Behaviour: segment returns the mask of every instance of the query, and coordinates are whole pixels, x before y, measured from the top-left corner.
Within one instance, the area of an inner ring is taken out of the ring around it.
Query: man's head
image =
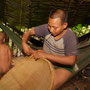
[[[67,15],[65,11],[60,9],[56,9],[51,12],[50,13],[49,18],[55,19],[56,18],[60,18],[61,22],[62,22],[62,24],[66,22],[67,22]]]
[[[0,32],[0,42],[4,42],[5,40],[5,34],[2,32]]]
[[[68,24],[67,21],[67,16],[64,10],[59,9],[55,9],[57,10],[52,11],[49,16],[48,24],[48,28],[52,35],[55,36],[59,35],[60,34],[66,29]]]

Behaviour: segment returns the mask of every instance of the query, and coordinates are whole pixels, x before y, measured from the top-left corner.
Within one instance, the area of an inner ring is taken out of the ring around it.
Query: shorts
[[[54,66],[54,69],[61,68],[63,68],[71,72],[75,71],[74,70],[74,66],[76,65],[70,66],[72,65],[64,65],[54,62],[51,61],[51,62]]]
[[[75,71],[74,70],[74,66],[76,65],[71,66],[69,65],[64,65],[58,64],[60,65],[56,64],[52,64],[54,65],[54,69],[61,68],[63,68],[71,72]]]
[[[71,72],[73,72],[73,66],[69,67],[63,66],[64,67],[60,66],[62,67],[58,66],[54,66],[54,69],[61,68],[63,68]]]

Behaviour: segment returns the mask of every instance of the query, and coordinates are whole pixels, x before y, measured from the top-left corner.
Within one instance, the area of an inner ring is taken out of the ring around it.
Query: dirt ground
[[[90,80],[89,80],[86,78],[79,77],[75,77],[74,79],[67,83],[60,89],[58,90],[90,90]]]
[[[75,77],[71,80],[63,85],[62,88],[58,89],[59,90],[90,90],[90,65],[83,70]]]

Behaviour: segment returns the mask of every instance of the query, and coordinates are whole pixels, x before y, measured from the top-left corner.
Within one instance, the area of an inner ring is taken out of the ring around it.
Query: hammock
[[[80,69],[75,72],[73,74],[69,79],[69,80],[73,77],[80,71],[84,68],[89,64],[90,64],[90,41],[86,41],[86,42],[82,44],[78,44],[78,49],[79,53],[78,51],[78,57],[77,64],[79,68]],[[16,34],[12,32],[8,29],[9,28],[4,25],[0,23],[0,26],[5,32],[12,40],[17,46],[20,50],[22,50],[21,43],[21,39],[16,35],[14,35]],[[41,47],[36,47],[31,45],[30,44],[31,48],[36,49],[41,49]]]
[[[21,44],[22,40],[18,35],[14,33],[6,26],[0,23],[0,26],[5,33],[12,39],[12,42],[16,44],[18,48],[22,51],[22,47]],[[37,47],[30,44],[29,44],[33,50],[34,49],[37,50],[37,49],[41,49],[41,47]]]
[[[77,49],[79,50],[77,60],[77,62],[76,62],[79,69],[77,71],[73,72],[72,76],[69,78],[69,80],[77,74],[79,73],[77,72],[79,72],[83,69],[88,65],[90,64],[90,41],[89,43],[88,41],[89,45],[85,47],[80,48],[82,49]],[[87,43],[87,42],[86,41],[86,43]]]

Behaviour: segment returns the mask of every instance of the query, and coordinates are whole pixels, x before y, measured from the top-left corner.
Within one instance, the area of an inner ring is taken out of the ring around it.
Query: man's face
[[[52,35],[55,37],[61,34],[61,32],[68,26],[66,25],[61,23],[61,19],[59,18],[54,18],[56,19],[50,18],[49,17],[48,24],[48,28]]]

